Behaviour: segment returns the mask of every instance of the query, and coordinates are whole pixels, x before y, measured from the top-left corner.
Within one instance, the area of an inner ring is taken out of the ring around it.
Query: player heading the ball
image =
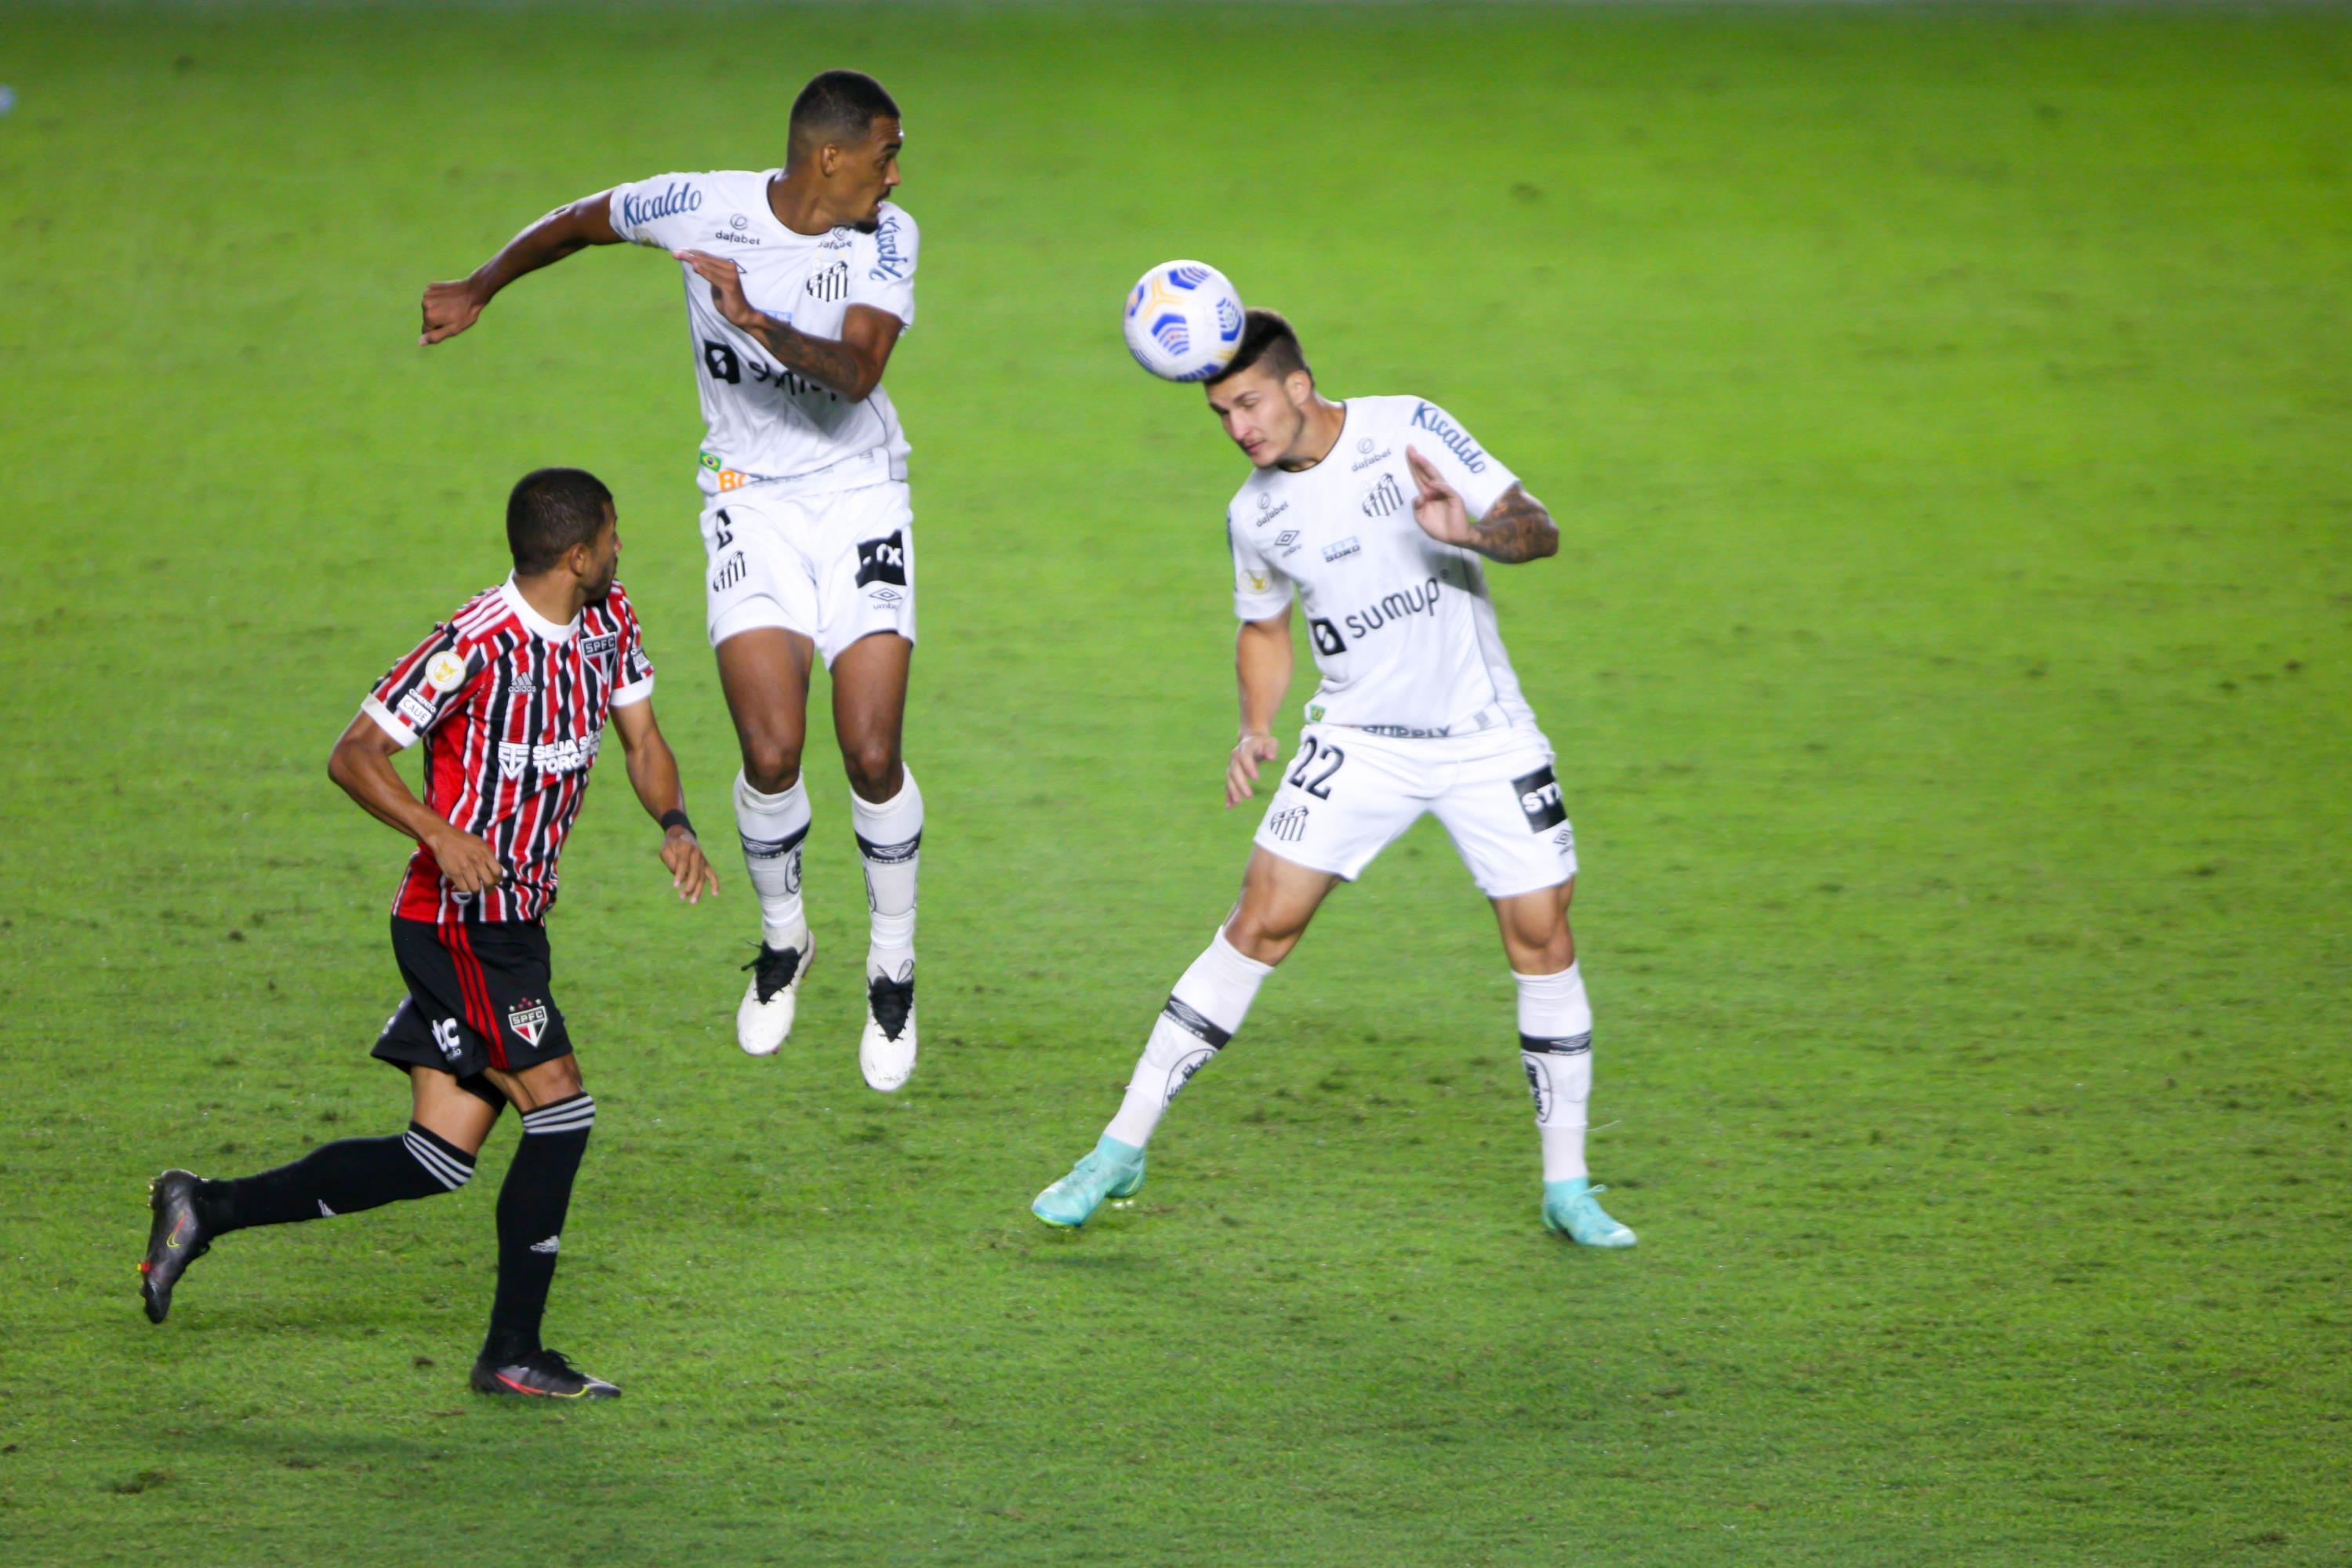
[[[916,1058],[914,922],[924,802],[901,754],[901,729],[915,629],[914,551],[905,436],[882,380],[897,340],[913,322],[919,229],[893,200],[904,136],[898,105],[869,75],[830,69],[812,79],[793,104],[782,168],[662,174],[583,197],[532,224],[467,279],[429,286],[423,299],[423,343],[437,343],[468,329],[492,297],[515,279],[587,247],[631,242],[667,250],[679,264],[706,435],[698,463],[709,632],[741,753],[733,802],[740,842],[761,911],[761,935],[737,1016],[739,1045],[755,1057],[774,1053],[788,1037],[813,949],[803,902],[801,858],[813,816],[801,774],[812,660],[821,656],[833,676],[834,726],[852,792],[852,818],[868,888],[871,916],[861,1069],[873,1089],[893,1091],[912,1073]]]
[[[1588,1247],[1630,1247],[1636,1237],[1601,1209],[1584,1162],[1593,1025],[1567,917],[1578,861],[1549,745],[1524,699],[1500,638],[1481,559],[1522,563],[1557,552],[1555,523],[1510,471],[1444,408],[1415,395],[1325,399],[1286,321],[1269,310],[1250,310],[1240,346],[1223,371],[1204,383],[1208,405],[1254,468],[1227,510],[1226,526],[1234,563],[1241,727],[1224,773],[1227,806],[1250,798],[1279,749],[1272,729],[1292,674],[1293,595],[1305,609],[1320,677],[1296,752],[1268,803],[1234,910],[1174,987],[1138,1061],[1121,1105],[1094,1149],[1034,1200],[1033,1213],[1055,1226],[1081,1226],[1105,1200],[1132,1194],[1145,1180],[1145,1145],[1176,1093],[1239,1032],[1262,981],[1297,943],[1323,900],[1425,813],[1436,815],[1495,910],[1517,987],[1518,1047],[1535,1101],[1543,1173],[1542,1223]]]

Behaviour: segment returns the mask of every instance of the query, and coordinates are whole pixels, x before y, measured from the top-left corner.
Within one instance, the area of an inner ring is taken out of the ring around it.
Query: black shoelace
[[[895,981],[884,976],[869,976],[869,1005],[874,1016],[887,1038],[896,1041],[903,1033],[914,1006],[914,984],[912,980]]]
[[[799,949],[775,950],[762,943],[758,955],[740,968],[754,971],[758,999],[762,1005],[772,1000],[775,994],[792,984],[800,965],[802,955]]]

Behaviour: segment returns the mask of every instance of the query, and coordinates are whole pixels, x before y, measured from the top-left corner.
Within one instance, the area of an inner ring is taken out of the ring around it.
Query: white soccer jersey
[[[1255,471],[1230,504],[1227,521],[1235,573],[1235,611],[1244,620],[1265,620],[1286,608],[1295,584],[1307,618],[1321,682],[1308,707],[1307,719],[1402,736],[1436,736],[1534,722],[1501,641],[1479,557],[1431,538],[1416,522],[1411,505],[1418,490],[1405,457],[1411,446],[1462,496],[1472,517],[1482,517],[1517,479],[1437,405],[1412,395],[1349,398],[1339,438],[1320,463],[1297,473],[1271,468]]]
[[[614,188],[610,199],[612,226],[626,241],[671,250],[698,249],[736,260],[749,303],[812,336],[838,339],[848,306],[864,305],[888,311],[911,327],[919,233],[913,219],[894,203],[883,202],[872,233],[840,226],[820,236],[799,235],[778,221],[768,204],[768,184],[781,171],[670,174]],[[776,363],[766,348],[724,319],[709,285],[681,263],[707,435],[699,479],[706,494],[716,495],[752,482],[780,481],[794,494],[844,490],[905,478],[908,446],[887,393],[878,387],[863,402],[851,403]]]

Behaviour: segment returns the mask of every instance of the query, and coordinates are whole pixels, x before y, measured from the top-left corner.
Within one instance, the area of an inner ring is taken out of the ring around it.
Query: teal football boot
[[[1033,1213],[1045,1224],[1063,1228],[1082,1227],[1106,1199],[1122,1199],[1133,1195],[1144,1183],[1145,1151],[1104,1135],[1096,1149],[1082,1158],[1070,1173],[1042,1192],[1032,1205]]]
[[[1597,1195],[1608,1188],[1592,1186],[1586,1177],[1546,1183],[1541,1215],[1545,1226],[1583,1246],[1605,1248],[1627,1248],[1636,1245],[1636,1233],[1611,1217],[1597,1202]]]

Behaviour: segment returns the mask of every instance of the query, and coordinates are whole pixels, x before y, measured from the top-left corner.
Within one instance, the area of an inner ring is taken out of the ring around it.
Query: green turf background
[[[2352,16],[2343,12],[1234,10],[87,13],[10,8],[0,26],[0,1558],[11,1563],[2339,1563],[2352,1557],[2346,793],[2352,768]],[[731,752],[702,639],[691,471],[698,427],[672,269],[642,252],[595,253],[523,284],[450,346],[415,348],[415,298],[556,201],[654,171],[775,162],[798,82],[836,62],[876,70],[908,108],[905,203],[924,226],[919,316],[889,375],[915,447],[923,620],[908,748],[927,793],[922,1070],[889,1100],[856,1079],[858,883],[837,769],[812,752],[811,909],[825,943],[790,1052],[751,1062],[730,1027],[752,906],[730,856],[718,908],[673,908],[617,766],[606,770],[567,860],[558,973],[604,1114],[567,1235],[551,1338],[629,1387],[613,1408],[492,1408],[464,1393],[506,1131],[463,1196],[222,1243],[157,1331],[133,1297],[143,1178],[172,1162],[227,1173],[401,1122],[400,1084],[363,1054],[395,991],[381,923],[400,847],[326,783],[324,752],[370,678],[500,563],[498,504],[521,468],[578,461],[612,481],[691,801],[722,844]],[[1137,272],[1198,254],[1297,321],[1329,392],[1418,392],[1446,402],[1562,519],[1560,557],[1495,577],[1507,637],[1559,755],[1584,866],[1578,922],[1600,1020],[1597,1166],[1641,1249],[1578,1256],[1538,1231],[1534,1140],[1491,921],[1431,824],[1339,900],[1167,1125],[1144,1195],[1076,1237],[1045,1232],[1024,1204],[1096,1135],[1159,1001],[1229,899],[1253,820],[1217,806],[1231,720],[1221,506],[1241,472],[1192,391],[1148,382],[1119,349],[1116,305]]]

